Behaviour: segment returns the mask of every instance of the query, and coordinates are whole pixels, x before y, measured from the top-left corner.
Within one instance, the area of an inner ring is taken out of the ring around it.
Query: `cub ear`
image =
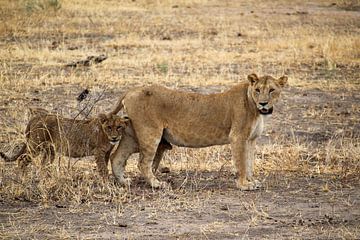
[[[278,80],[277,78],[277,82],[280,86],[281,87],[285,87],[287,84],[288,77],[287,76],[284,76],[280,77]]]
[[[100,114],[99,113],[98,118],[101,124],[104,124],[107,120],[108,118],[106,114]]]
[[[248,79],[251,85],[253,85],[259,80],[258,76],[254,73],[253,73],[249,75],[248,74]]]
[[[123,122],[126,124],[127,127],[130,123],[130,118],[126,115],[121,117]]]

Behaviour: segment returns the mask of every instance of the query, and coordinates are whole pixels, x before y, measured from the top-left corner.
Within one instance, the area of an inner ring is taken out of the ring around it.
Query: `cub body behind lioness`
[[[157,180],[151,170],[152,162],[161,139],[178,146],[191,147],[195,148],[226,144],[231,144],[233,159],[238,175],[237,186],[241,189],[254,189],[258,184],[252,177],[255,141],[262,131],[265,115],[271,114],[273,110],[273,104],[278,100],[281,91],[287,81],[287,76],[276,79],[270,76],[259,77],[255,74],[250,74],[247,82],[241,83],[222,93],[204,95],[202,94],[173,90],[156,85],[131,90],[122,96],[116,108],[112,111],[113,115],[124,108],[132,122],[132,126],[138,140],[140,155],[139,168],[147,181],[154,187],[158,187],[162,184]],[[126,160],[132,152],[133,147],[129,147],[130,138],[125,137],[121,140],[112,160],[113,173],[119,182],[124,182],[123,171]]]
[[[101,114],[97,117],[90,120],[78,120],[61,117],[59,115],[47,113],[46,110],[36,111],[29,122],[25,131],[26,137],[26,143],[18,153],[14,157],[9,157],[0,152],[0,155],[7,161],[14,161],[18,159],[20,167],[25,167],[31,161],[31,157],[43,153],[43,165],[48,159],[52,163],[55,157],[55,151],[65,156],[72,157],[82,157],[95,155],[98,170],[101,176],[105,178],[108,176],[107,166],[111,151],[116,143],[120,140],[125,129],[129,123],[129,119],[114,115],[109,115]]]

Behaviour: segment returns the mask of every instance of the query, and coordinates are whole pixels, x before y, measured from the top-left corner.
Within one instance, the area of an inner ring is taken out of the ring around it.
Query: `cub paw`
[[[116,183],[122,186],[126,187],[130,187],[131,183],[131,179],[129,178],[119,178],[121,179],[116,179]]]

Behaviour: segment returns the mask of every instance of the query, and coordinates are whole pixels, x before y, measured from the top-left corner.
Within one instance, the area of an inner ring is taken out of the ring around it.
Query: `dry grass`
[[[302,76],[293,70],[305,65],[310,68],[321,68],[330,71],[346,66],[359,66],[359,28],[357,19],[344,12],[335,13],[331,18],[324,18],[323,13],[307,11],[307,5],[299,7],[297,2],[274,3],[275,11],[268,13],[269,3],[261,3],[254,7],[249,3],[229,3],[228,7],[242,7],[239,11],[231,12],[224,17],[226,7],[219,11],[215,9],[216,3],[209,1],[194,1],[186,2],[159,1],[152,4],[145,2],[110,1],[99,3],[95,1],[86,1],[86,9],[81,2],[61,1],[61,8],[54,12],[50,9],[27,12],[26,2],[10,3],[3,1],[3,9],[2,20],[5,24],[2,31],[5,41],[0,53],[3,69],[0,74],[3,85],[17,89],[29,85],[23,84],[31,79],[33,87],[49,86],[65,82],[88,85],[97,84],[93,81],[122,85],[151,83],[156,82],[168,84],[213,85],[236,82],[249,72],[262,72],[262,69],[270,67],[273,73],[278,75],[284,72],[291,72],[294,79]],[[63,69],[62,65],[95,53],[107,53],[110,59],[101,66],[96,66],[86,72],[74,72]],[[207,8],[208,14],[197,14],[203,8]],[[339,21],[346,27],[342,28],[336,27]],[[278,66],[271,66],[275,61]],[[306,79],[301,78],[304,85]],[[109,8],[109,4],[116,7]]]
[[[46,167],[42,167],[39,159],[34,159],[32,165],[23,173],[13,164],[0,163],[2,171],[0,177],[1,188],[0,195],[6,199],[17,199],[45,204],[56,202],[69,203],[76,205],[86,203],[106,202],[116,204],[122,204],[134,200],[128,189],[118,187],[111,182],[104,183],[98,175],[95,169],[95,163],[91,159],[78,161],[63,158],[55,164]],[[315,176],[332,176],[349,186],[353,183],[360,180],[360,147],[359,142],[338,140],[333,140],[315,149],[309,144],[296,142],[279,142],[262,146],[257,155],[256,175],[268,175],[275,171],[290,174],[302,175],[308,177]],[[198,185],[197,181],[201,181],[201,173],[205,171],[222,171],[231,172],[232,168],[231,155],[228,147],[213,147],[208,149],[193,150],[178,148],[172,153],[168,153],[164,160],[163,165],[169,167],[173,173],[194,170],[196,176],[184,180],[183,184],[190,184],[196,189]],[[127,171],[136,183],[135,176],[139,175],[135,156],[130,161]],[[179,191],[180,186],[175,186],[174,191]],[[236,183],[230,182],[231,186]]]
[[[314,1],[226,1],[198,0],[182,1],[164,0],[160,1],[30,0],[13,1],[0,0],[0,134],[1,145],[17,144],[25,140],[22,134],[28,118],[25,113],[30,106],[39,106],[71,116],[77,115],[78,107],[75,98],[86,87],[96,94],[105,91],[105,97],[95,107],[93,114],[110,109],[119,93],[129,88],[154,83],[175,87],[208,92],[219,91],[232,86],[253,72],[278,76],[284,74],[289,75],[291,87],[285,92],[286,98],[280,114],[275,116],[274,125],[275,133],[268,132],[258,148],[256,175],[264,181],[264,190],[259,193],[242,193],[234,189],[231,158],[229,146],[195,149],[176,148],[166,155],[163,164],[171,169],[170,174],[159,174],[160,178],[171,183],[174,189],[151,191],[139,176],[136,156],[129,161],[127,172],[134,182],[130,189],[116,187],[112,182],[104,183],[98,178],[92,159],[70,160],[66,158],[51,166],[41,167],[38,158],[23,176],[18,173],[15,165],[0,161],[0,202],[37,204],[41,208],[33,211],[30,205],[21,216],[9,208],[1,216],[0,233],[3,238],[89,238],[127,238],[151,237],[151,232],[161,228],[154,223],[170,223],[163,228],[169,229],[168,235],[156,235],[159,240],[171,236],[182,239],[256,238],[302,238],[320,236],[349,239],[360,236],[355,201],[360,174],[360,147],[357,127],[359,123],[358,92],[360,88],[360,25],[358,14],[359,1]],[[67,68],[66,63],[105,53],[109,58],[101,63],[89,67]],[[300,125],[308,135],[331,132],[331,136],[325,140],[301,138],[293,132]],[[341,222],[331,223],[321,215],[321,211],[338,216],[349,215],[348,223]],[[314,226],[301,225],[302,213],[310,219],[318,219]],[[292,234],[274,233],[265,228],[278,225]],[[307,205],[310,199],[321,202],[319,213]],[[292,203],[294,208],[287,208],[286,197],[300,199]],[[24,230],[20,224],[31,221],[33,216],[36,220]],[[56,213],[55,220],[45,214],[54,208]],[[134,224],[139,228],[121,227],[117,230],[123,221],[128,225]],[[79,228],[73,226],[77,221],[87,222]],[[84,237],[80,233],[83,227],[88,234]],[[347,214],[348,209],[355,209],[353,213]],[[320,195],[313,196],[316,188]],[[332,209],[326,203],[335,204]],[[287,189],[287,196],[281,189]],[[295,223],[287,223],[295,218]]]

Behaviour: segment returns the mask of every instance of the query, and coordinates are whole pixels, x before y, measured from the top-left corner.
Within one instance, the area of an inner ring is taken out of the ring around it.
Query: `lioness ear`
[[[281,87],[285,87],[287,84],[288,77],[287,76],[284,76],[280,77],[278,80],[277,78],[277,82]]]
[[[107,114],[99,114],[98,117],[100,121],[101,124],[104,124],[108,118],[106,115]]]
[[[251,73],[253,74],[248,75],[248,79],[251,85],[253,85],[259,80],[257,75],[255,73]]]

